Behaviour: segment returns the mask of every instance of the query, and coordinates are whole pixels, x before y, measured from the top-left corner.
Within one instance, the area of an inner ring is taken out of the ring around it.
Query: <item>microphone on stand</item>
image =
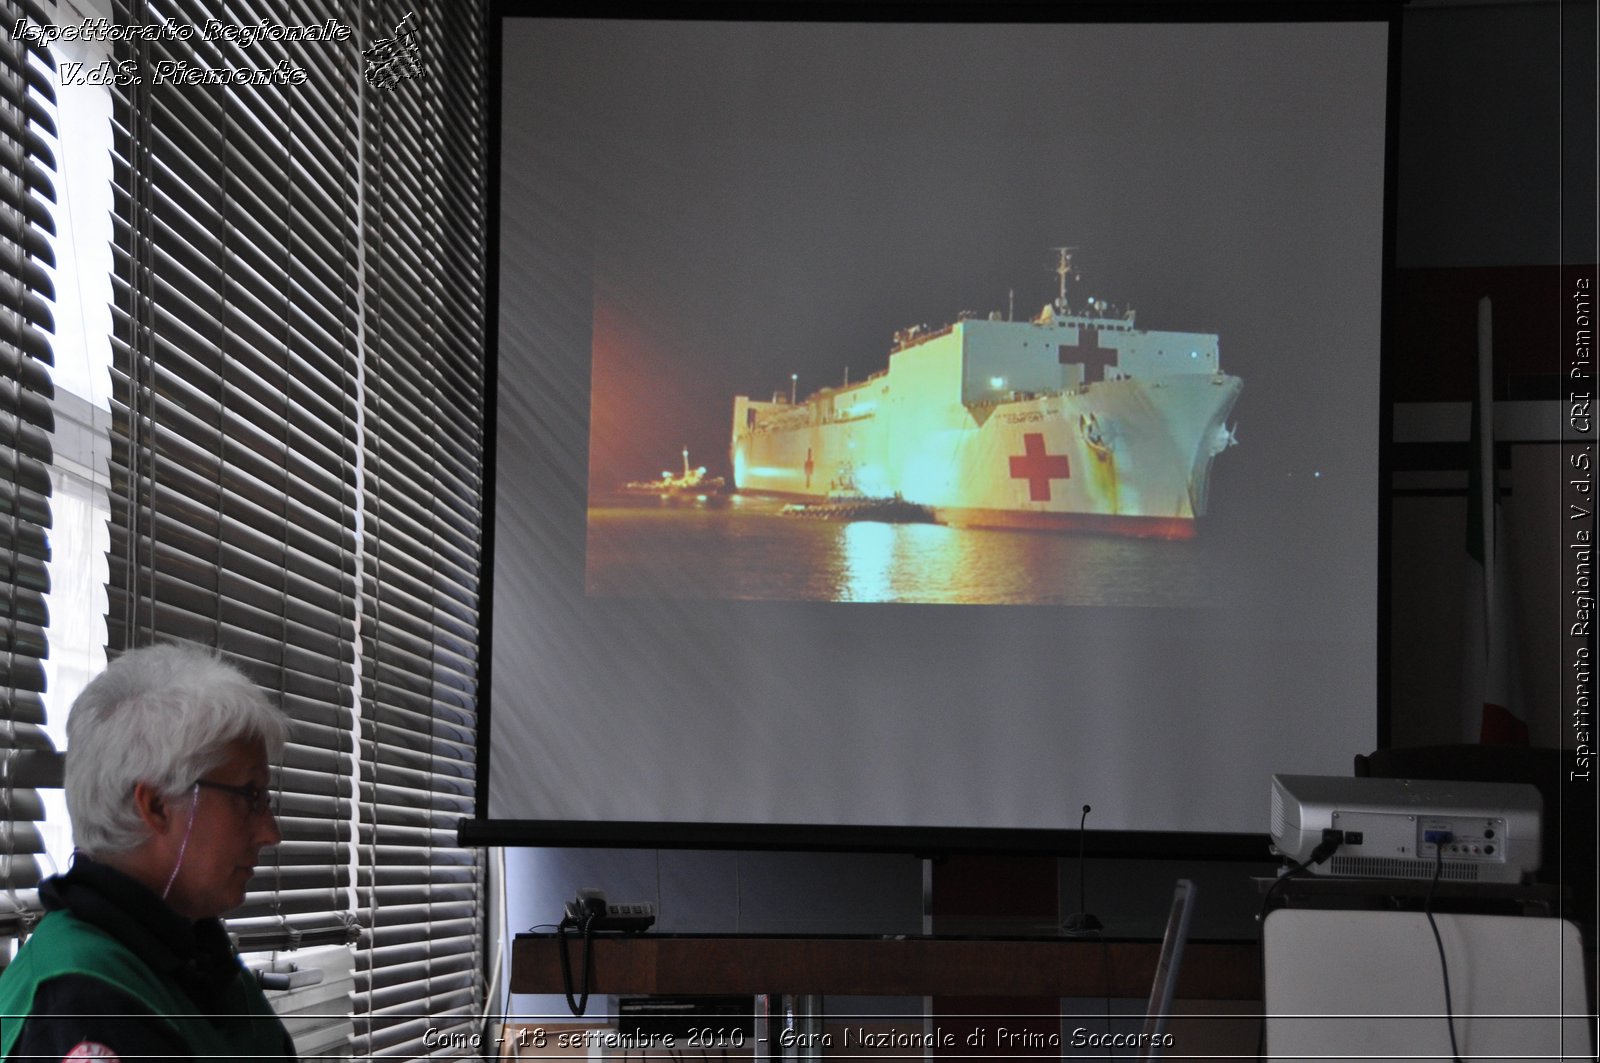
[[[1085,878],[1085,838],[1084,825],[1092,806],[1084,804],[1080,821],[1079,856],[1080,898],[1079,910],[1068,917],[1063,924],[1063,931],[1070,935],[1088,935],[1097,933],[1103,929],[1103,924],[1094,915],[1087,912]]]

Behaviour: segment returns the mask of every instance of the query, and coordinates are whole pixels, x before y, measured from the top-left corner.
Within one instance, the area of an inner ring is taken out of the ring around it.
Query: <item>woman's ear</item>
[[[153,835],[158,836],[166,833],[172,827],[171,803],[158,787],[145,781],[135,783],[133,794],[134,806],[142,820]]]

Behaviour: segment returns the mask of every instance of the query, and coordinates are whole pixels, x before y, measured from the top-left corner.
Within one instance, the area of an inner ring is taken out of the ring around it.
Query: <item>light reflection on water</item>
[[[930,603],[1194,606],[1210,602],[1217,575],[1203,537],[1189,542],[1157,542],[1090,535],[954,528],[929,524],[889,524],[872,521],[840,522],[783,516],[777,503],[739,498],[721,508],[640,504],[595,505],[588,510],[587,590],[591,596]]]

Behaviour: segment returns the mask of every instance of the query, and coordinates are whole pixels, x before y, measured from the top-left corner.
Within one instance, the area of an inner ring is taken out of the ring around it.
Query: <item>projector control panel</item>
[[[1421,816],[1370,811],[1336,811],[1331,815],[1333,828],[1343,831],[1344,841],[1338,853],[1348,857],[1398,858],[1411,860],[1423,858],[1431,862],[1439,855],[1446,861],[1470,861],[1504,864],[1507,824],[1502,817],[1446,816]]]

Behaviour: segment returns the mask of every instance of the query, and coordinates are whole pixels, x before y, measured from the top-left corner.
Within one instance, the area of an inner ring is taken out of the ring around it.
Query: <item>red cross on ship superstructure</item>
[[[1029,486],[1030,501],[1042,502],[1051,500],[1051,480],[1058,478],[1070,478],[1070,464],[1067,455],[1047,455],[1043,433],[1024,433],[1023,438],[1024,454],[1009,456],[1010,476],[1015,479],[1027,479]]]
[[[1106,380],[1106,370],[1117,360],[1118,352],[1115,348],[1102,348],[1098,342],[1098,329],[1080,325],[1078,343],[1071,345],[1059,345],[1059,364],[1082,364],[1084,368],[1083,382],[1092,382],[1091,369],[1097,367],[1100,371],[1098,379]]]
[[[1083,364],[1083,383],[1093,382],[1091,371],[1098,368],[1100,381],[1106,379],[1106,372],[1119,356],[1116,348],[1102,348],[1098,343],[1099,329],[1079,324],[1077,343],[1058,347],[1058,364]],[[1072,263],[1072,247],[1056,248],[1059,258],[1055,272],[1058,276],[1058,296],[1054,305],[1059,314],[1068,314],[1067,281],[1069,277],[1077,278]],[[1085,315],[1095,312],[1093,301],[1085,311]]]

